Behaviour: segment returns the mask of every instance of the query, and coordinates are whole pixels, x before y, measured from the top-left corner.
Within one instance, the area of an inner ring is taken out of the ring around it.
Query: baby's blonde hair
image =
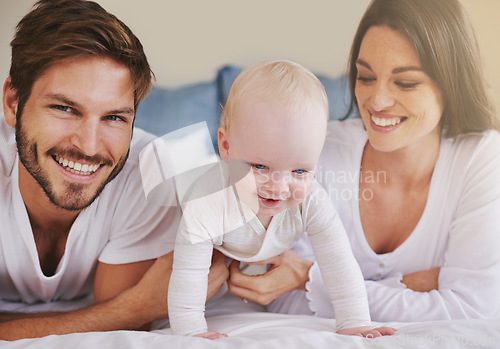
[[[262,100],[285,103],[291,112],[303,109],[307,107],[307,103],[314,101],[321,104],[324,108],[326,117],[328,118],[328,100],[324,87],[315,75],[305,68],[298,64],[287,60],[274,60],[272,61],[266,61],[255,64],[243,70],[238,76],[231,87],[226,104],[222,111],[220,119],[220,126],[229,132],[231,122],[238,104],[246,96],[250,96]]]

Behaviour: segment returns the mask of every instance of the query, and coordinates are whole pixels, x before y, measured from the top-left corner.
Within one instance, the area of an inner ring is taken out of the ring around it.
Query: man
[[[143,190],[138,163],[139,152],[153,137],[140,130],[133,130],[136,109],[151,87],[152,74],[141,44],[127,26],[94,2],[81,0],[41,0],[19,23],[12,44],[12,62],[9,76],[3,86],[3,105],[5,120],[0,121],[0,222],[0,339],[10,340],[64,333],[142,328],[152,321],[167,316],[167,290],[172,261],[171,250],[180,215],[177,209],[148,205]],[[217,273],[211,272],[210,296],[221,285],[228,274],[221,259]]]

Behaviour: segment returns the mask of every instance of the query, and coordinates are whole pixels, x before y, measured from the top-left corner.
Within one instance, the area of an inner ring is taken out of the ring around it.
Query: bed
[[[330,348],[500,348],[500,319],[454,320],[430,322],[397,323],[375,324],[394,327],[398,329],[397,335],[373,339],[350,336],[342,336],[334,333],[335,320],[303,315],[290,315],[267,313],[259,306],[250,302],[246,304],[235,296],[227,295],[212,302],[207,310],[207,318],[210,329],[229,334],[227,338],[212,341],[199,338],[176,336],[170,334],[167,321],[155,324],[155,329],[149,332],[126,331],[79,333],[64,335],[55,335],[37,339],[26,339],[13,342],[0,341],[0,348],[73,348],[190,348],[275,348],[279,349]],[[224,103],[231,85],[241,68],[232,66],[220,68],[214,80],[173,89],[155,88],[139,107],[136,119],[136,125],[161,137],[181,128],[201,122],[205,122],[213,144],[215,145],[220,107]],[[344,117],[357,117],[356,109],[349,112],[348,102],[350,97],[345,76],[334,78],[326,76],[319,76],[326,89],[330,105],[330,119],[338,119]]]
[[[500,348],[500,319],[449,320],[443,321],[400,323],[375,323],[375,325],[392,326],[398,330],[396,335],[370,339],[352,336],[334,334],[335,320],[303,315],[291,315],[268,313],[260,306],[251,302],[245,303],[238,297],[227,294],[207,305],[207,317],[209,328],[227,334],[227,338],[211,341],[207,339],[171,335],[168,326],[168,321],[159,322],[155,324],[156,329],[149,332],[125,331],[78,333],[63,335],[54,335],[36,339],[25,339],[12,342],[0,341],[0,349],[7,348],[27,349],[38,348],[62,349],[95,348],[149,348],[179,348],[186,349],[205,348],[228,349],[258,348],[281,349],[326,348],[448,348],[458,349],[463,348]]]

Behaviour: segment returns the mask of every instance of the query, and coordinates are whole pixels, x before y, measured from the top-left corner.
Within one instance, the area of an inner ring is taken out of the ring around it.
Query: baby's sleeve
[[[305,226],[310,241],[334,310],[336,321],[336,330],[371,325],[366,289],[361,271],[354,257],[343,225],[327,194],[321,192],[322,188],[316,187],[313,191],[303,207],[303,211]]]
[[[207,231],[199,219],[189,211],[185,209],[175,243],[173,267],[168,290],[168,306],[170,323],[172,334],[185,335],[194,335],[200,333],[207,332],[207,324],[204,316],[205,304],[207,293],[208,276],[213,248],[213,243]]]

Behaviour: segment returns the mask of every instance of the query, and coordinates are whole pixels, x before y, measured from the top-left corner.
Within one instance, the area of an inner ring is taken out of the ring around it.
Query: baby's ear
[[[229,142],[228,142],[226,129],[222,127],[221,126],[218,130],[218,143],[219,153],[221,157],[221,159],[225,160],[229,158]]]
[[[4,116],[7,124],[15,129],[16,119],[16,115],[18,108],[18,102],[17,93],[15,89],[10,86],[12,78],[8,77],[5,82],[3,88],[3,104]]]

